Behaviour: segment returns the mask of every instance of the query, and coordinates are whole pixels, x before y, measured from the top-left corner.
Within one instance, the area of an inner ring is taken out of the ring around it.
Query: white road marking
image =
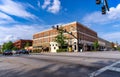
[[[120,61],[118,61],[108,66],[102,68],[90,74],[90,77],[94,77],[102,73],[107,70],[116,71],[116,72],[120,72],[120,68],[116,67],[113,67],[116,65],[120,63]]]

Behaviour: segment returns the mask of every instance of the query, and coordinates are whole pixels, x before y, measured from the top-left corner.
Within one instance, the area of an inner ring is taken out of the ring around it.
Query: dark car
[[[17,49],[16,54],[20,54],[20,50],[18,50]]]
[[[13,55],[12,51],[9,50],[5,50],[3,53],[3,55]]]
[[[29,54],[29,51],[25,50],[20,50],[16,51],[16,54]]]

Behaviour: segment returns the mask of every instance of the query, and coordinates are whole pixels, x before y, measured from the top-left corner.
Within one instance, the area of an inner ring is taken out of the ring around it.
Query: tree
[[[13,50],[18,50],[18,48],[14,46],[12,49]]]
[[[25,46],[25,47],[29,47],[30,45],[28,41]]]
[[[99,46],[98,41],[95,41],[93,45],[94,45],[94,50],[96,51]]]
[[[3,44],[3,49],[2,47],[3,52],[5,50],[12,50],[13,48],[14,47],[12,42],[10,41],[8,42]]]
[[[55,37],[55,41],[59,44],[61,49],[62,49],[62,47],[66,45],[66,40],[65,42],[66,37],[64,35],[64,31],[62,27],[61,26],[58,30],[58,35]]]

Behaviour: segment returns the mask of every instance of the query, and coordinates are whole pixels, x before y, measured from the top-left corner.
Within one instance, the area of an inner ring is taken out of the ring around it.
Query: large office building
[[[81,49],[85,51],[89,50],[93,50],[93,44],[96,40],[97,42],[97,33],[89,28],[77,22],[73,22],[71,23],[67,23],[69,24],[62,25],[63,29],[64,29],[68,32],[72,32],[72,35],[68,34],[69,33],[64,33],[64,37],[65,35],[68,39],[65,41],[69,44],[67,45],[70,46],[72,48],[73,52],[77,52],[81,50]],[[34,51],[36,49],[40,49],[46,47],[44,48],[49,48],[49,52],[56,52],[56,51],[59,47],[59,45],[55,42],[55,38],[58,34],[58,31],[56,29],[52,29],[51,27],[51,29],[37,33],[36,32],[33,36],[33,47]],[[73,35],[75,36],[72,36]]]
[[[107,51],[112,49],[112,43],[106,40],[99,37],[98,38],[99,49],[97,50],[102,51],[106,51],[107,49]]]

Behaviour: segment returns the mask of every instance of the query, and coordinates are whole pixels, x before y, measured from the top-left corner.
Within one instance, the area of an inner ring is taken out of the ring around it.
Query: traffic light
[[[102,14],[106,14],[106,8],[104,4],[101,8],[102,8]]]
[[[58,26],[57,24],[56,29],[59,30],[59,25]]]
[[[96,4],[100,4],[98,5],[102,4],[102,7],[101,8],[102,14],[106,14],[106,10],[110,11],[109,10],[109,7],[107,1],[108,0],[96,0]]]
[[[101,0],[96,0],[96,4],[101,4]]]

